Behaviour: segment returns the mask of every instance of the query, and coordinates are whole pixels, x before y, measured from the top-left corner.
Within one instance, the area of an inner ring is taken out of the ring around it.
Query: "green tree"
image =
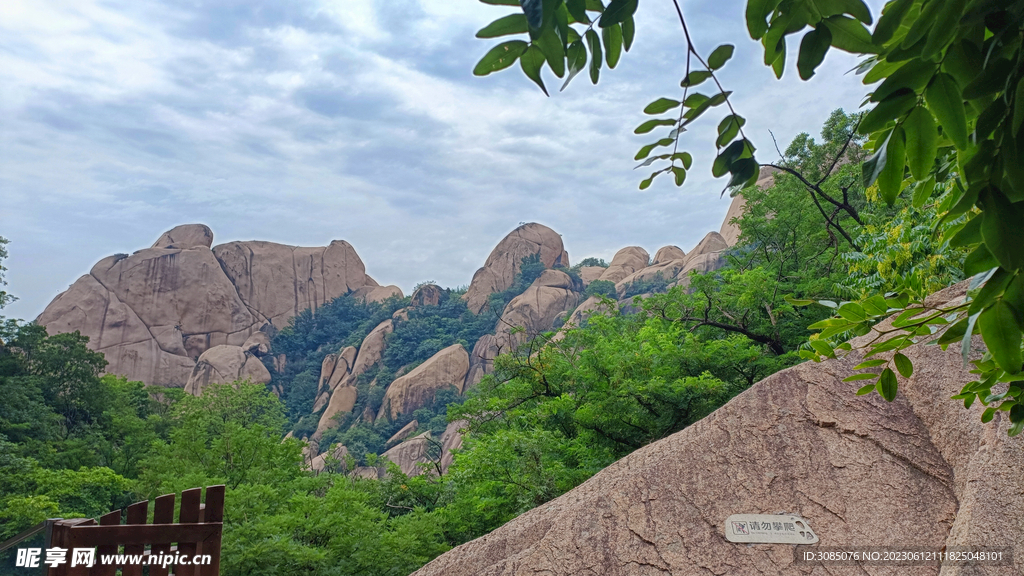
[[[786,67],[786,39],[803,32],[796,67],[800,78],[809,79],[832,47],[865,57],[858,71],[872,87],[867,96],[873,105],[856,127],[871,155],[862,165],[863,185],[877,187],[880,198],[892,206],[904,189],[919,208],[931,198],[938,184],[951,183],[955,192],[940,214],[943,222],[965,216],[964,224],[945,231],[950,245],[970,250],[964,264],[964,276],[973,276],[969,301],[960,306],[930,311],[910,288],[887,298],[882,294],[838,306],[841,315],[821,327],[822,355],[835,355],[829,337],[870,332],[880,318],[908,310],[900,325],[906,333],[876,333],[869,352],[893,352],[890,362],[868,367],[879,371],[873,388],[889,401],[895,397],[899,381],[894,367],[906,378],[913,368],[899,350],[921,339],[937,340],[942,346],[960,340],[966,361],[971,335],[981,333],[989,352],[975,363],[980,378],[966,385],[959,397],[968,405],[977,400],[989,406],[982,420],[991,420],[997,411],[1008,412],[1011,435],[1024,431],[1024,388],[1015,383],[1024,381],[1024,246],[1017,237],[1024,222],[1024,87],[1021,60],[1024,1],[891,0],[877,20],[863,0],[747,0],[746,21],[751,38],[762,42],[765,63],[781,78]],[[631,47],[637,0],[524,0],[522,11],[497,21],[477,33],[484,38],[524,33],[531,41],[513,40],[499,45],[486,54],[473,72],[481,76],[511,66],[518,59],[526,76],[544,89],[539,70],[546,64],[558,76],[572,77],[590,62],[591,80],[597,83],[603,47],[610,68],[617,63],[621,49]],[[755,183],[759,172],[755,146],[743,132],[744,118],[737,113],[716,73],[732,58],[733,46],[725,43],[704,56],[693,46],[681,5],[673,0],[687,45],[682,98],[659,98],[643,110],[654,116],[678,109],[678,115],[647,120],[635,132],[647,134],[659,126],[672,132],[640,150],[635,158],[646,166],[657,162],[663,165],[639,185],[646,189],[657,175],[670,173],[681,186],[693,159],[678,148],[683,129],[711,110],[724,105],[725,114],[718,126],[717,155],[711,171],[716,177],[730,175],[727,188],[734,193]],[[819,184],[800,176],[813,193],[856,220],[851,204],[819,192]],[[710,94],[689,91],[711,80]],[[954,324],[943,332],[948,314],[954,314]],[[668,148],[672,151],[651,156],[657,148]],[[601,42],[593,26],[602,29]]]

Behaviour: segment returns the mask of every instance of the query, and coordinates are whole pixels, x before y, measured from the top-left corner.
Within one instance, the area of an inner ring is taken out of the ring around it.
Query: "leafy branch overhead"
[[[786,66],[787,42],[800,38],[796,69],[802,80],[811,78],[833,48],[864,57],[856,72],[870,88],[864,103],[867,110],[857,128],[870,155],[861,165],[862,181],[868,192],[892,206],[905,190],[915,208],[935,212],[934,239],[951,249],[967,251],[962,273],[975,278],[965,304],[937,314],[901,315],[923,307],[921,295],[911,289],[885,294],[868,294],[864,299],[838,306],[835,324],[817,324],[824,331],[806,352],[816,358],[833,355],[837,341],[870,328],[884,316],[898,313],[907,323],[903,332],[868,346],[869,353],[890,353],[884,363],[865,365],[874,388],[888,399],[894,398],[900,379],[912,376],[910,361],[898,351],[912,339],[939,335],[943,344],[958,338],[964,351],[970,351],[971,336],[980,333],[989,351],[975,364],[978,377],[956,398],[990,404],[982,419],[991,420],[995,411],[1008,413],[1011,435],[1024,431],[1022,335],[1024,331],[1024,213],[1024,71],[1024,0],[892,0],[875,16],[862,0],[748,0],[745,15],[749,36],[762,44],[764,63],[781,79]],[[480,76],[512,65],[518,57],[527,76],[544,89],[539,72],[545,61],[560,79],[568,73],[567,82],[586,65],[589,49],[591,80],[597,83],[602,47],[593,26],[600,28],[608,67],[618,62],[619,48],[631,46],[637,0],[614,0],[606,6],[599,0],[523,0],[520,13],[505,17],[480,31],[481,38],[502,33],[528,33],[531,41],[511,41],[493,48],[477,66]],[[704,58],[693,45],[681,7],[673,0],[687,44],[681,96],[658,98],[643,110],[653,117],[636,127],[636,134],[666,133],[637,152],[638,168],[662,164],[639,184],[645,190],[659,174],[672,173],[676,184],[683,185],[693,157],[679,148],[679,140],[690,124],[714,108],[721,108],[712,173],[717,177],[729,175],[727,189],[733,194],[757,181],[756,146],[744,135],[745,118],[737,113],[716,74],[733,55],[733,45],[723,43]],[[863,225],[853,205],[824,193],[819,186],[804,178],[813,199],[828,201]],[[852,237],[822,210],[827,221],[855,247]],[[518,0],[481,0],[486,3],[518,6]],[[864,311],[864,318],[857,317],[855,304]],[[594,23],[589,13],[601,14]]]

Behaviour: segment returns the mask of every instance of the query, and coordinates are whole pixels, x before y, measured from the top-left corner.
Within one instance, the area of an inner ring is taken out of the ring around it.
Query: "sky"
[[[651,253],[670,243],[687,250],[721,224],[730,200],[719,196],[725,183],[710,176],[717,116],[709,116],[684,135],[680,143],[694,154],[694,165],[682,189],[663,176],[644,192],[637,185],[647,174],[632,159],[637,149],[655,138],[633,134],[646,104],[659,97],[679,97],[686,44],[671,1],[643,1],[636,15],[636,41],[614,71],[605,68],[596,87],[582,73],[560,94],[560,82],[547,71],[548,98],[515,67],[483,78],[472,76],[473,65],[499,40],[476,40],[475,31],[518,8],[461,0],[5,0],[0,3],[0,235],[8,239],[7,291],[20,298],[1,312],[8,317],[34,319],[50,301],[104,256],[147,248],[166,230],[183,223],[205,223],[213,229],[215,244],[238,240],[267,240],[293,245],[322,246],[337,238],[350,241],[377,282],[398,285],[407,293],[423,280],[451,287],[466,285],[500,239],[522,222],[541,222],[561,234],[572,263],[593,255],[608,260],[622,246],[641,245]],[[682,0],[696,48],[705,56],[723,42],[736,45],[735,56],[719,74],[763,162],[776,159],[769,129],[783,148],[800,131],[816,135],[832,109],[857,110],[867,89],[849,71],[858,61],[832,49],[814,79],[800,82],[792,65],[780,81],[761,62],[761,47],[745,32],[743,0]],[[867,2],[877,15],[881,0]],[[795,63],[794,41],[787,63]]]

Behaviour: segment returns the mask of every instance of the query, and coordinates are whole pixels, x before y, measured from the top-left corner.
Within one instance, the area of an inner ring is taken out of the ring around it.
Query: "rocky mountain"
[[[796,566],[793,545],[728,543],[724,535],[726,517],[742,513],[795,515],[807,521],[825,547],[919,547],[936,550],[967,546],[999,546],[1018,551],[1024,547],[1024,436],[1008,437],[1003,426],[980,423],[981,405],[965,411],[961,404],[947,400],[970,378],[958,351],[920,344],[904,350],[918,368],[892,404],[875,395],[855,396],[844,379],[863,358],[856,356],[791,367],[761,381],[706,418],[669,437],[633,452],[566,494],[524,514],[487,535],[449,551],[415,573],[420,576],[493,576],[543,573],[548,575],[741,574],[939,574],[938,566],[890,567]],[[941,574],[1020,575],[1017,566],[943,567]],[[966,286],[962,283],[930,297],[929,306],[963,299]],[[975,357],[983,348],[978,336]]]
[[[364,265],[352,245],[337,239],[325,247],[298,247],[260,241],[234,242],[213,246],[213,233],[206,225],[190,224],[167,231],[149,248],[105,258],[54,300],[36,320],[51,333],[79,331],[90,338],[89,346],[105,355],[108,372],[160,386],[179,387],[198,395],[206,385],[245,379],[270,385],[278,395],[285,391],[273,378],[290,360],[283,354],[272,356],[274,335],[304,309],[313,313],[335,298],[346,295],[375,303],[403,293],[397,286],[381,286],[366,274]],[[711,232],[688,253],[673,245],[658,250],[653,261],[646,250],[635,245],[618,250],[608,267],[579,267],[569,276],[569,258],[558,232],[533,222],[518,227],[497,244],[462,295],[470,312],[494,316],[494,330],[467,346],[451,345],[402,373],[386,387],[381,405],[358,415],[362,421],[394,420],[431,404],[438,390],[454,388],[460,395],[490,371],[495,356],[555,327],[557,321],[578,323],[598,308],[596,299],[584,299],[582,290],[596,279],[611,282],[620,298],[631,299],[632,290],[657,278],[663,288],[685,282],[689,270],[710,270],[720,266],[728,244],[719,232]],[[406,305],[370,331],[358,346],[344,346],[323,356],[311,413],[319,419],[314,433],[307,437],[310,467],[324,466],[320,439],[357,406],[359,378],[381,363],[391,334],[418,307],[439,306],[446,292],[434,284],[419,286]],[[435,440],[414,425],[393,442],[387,456],[407,470],[425,460],[429,441],[450,447],[459,443],[457,425]],[[545,269],[527,286],[521,287],[502,310],[489,310],[491,295],[510,291],[531,257]],[[738,238],[728,221],[722,231]]]

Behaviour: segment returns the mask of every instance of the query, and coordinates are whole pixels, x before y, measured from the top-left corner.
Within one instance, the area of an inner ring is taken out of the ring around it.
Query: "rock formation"
[[[492,372],[493,368],[493,361],[501,351],[497,338],[493,335],[487,334],[478,339],[470,355],[470,368],[467,376],[465,388],[469,388],[479,383],[483,376]]]
[[[381,457],[399,466],[403,474],[410,475],[418,475],[421,471],[418,464],[430,462],[430,450],[433,440],[429,431],[428,431],[393,447],[383,453]]]
[[[152,245],[152,248],[185,249],[200,247],[211,248],[213,240],[213,232],[208,226],[200,224],[187,224],[177,226],[162,234],[160,238]]]
[[[585,287],[595,280],[598,280],[604,272],[605,268],[598,266],[584,266],[579,269],[581,279]]]
[[[467,374],[469,370],[469,356],[461,344],[455,344],[440,351],[408,373],[394,380],[387,389],[377,418],[396,418],[402,414],[410,414],[419,408],[433,404],[435,394],[438,390],[454,386],[461,395],[464,388]]]
[[[552,329],[554,321],[558,315],[576,307],[578,296],[572,289],[572,280],[566,273],[556,270],[546,270],[521,294],[513,298],[505,308],[499,321],[495,337],[497,345],[504,350],[510,350],[522,344],[527,340]],[[517,328],[523,328],[522,332],[512,333]]]
[[[239,380],[248,380],[254,383],[268,384],[271,380],[271,375],[261,361],[253,354],[245,351],[241,346],[219,345],[203,352],[189,377],[185,387],[186,392],[197,396],[201,394],[204,387],[210,384],[222,384],[229,383]]]
[[[301,248],[266,242],[234,242],[212,247],[213,236],[208,226],[181,225],[163,233],[152,248],[106,257],[64,292],[53,300],[36,320],[52,334],[78,330],[90,338],[89,347],[103,353],[108,362],[107,372],[156,385],[182,388],[190,381],[216,381],[224,375],[218,366],[210,363],[196,373],[197,359],[218,345],[244,349],[242,353],[258,356],[269,354],[269,335],[258,336],[256,332],[285,326],[294,315],[308,308],[315,310],[336,297],[367,286],[378,287],[365,273],[363,264],[348,242],[334,241],[328,247]],[[252,367],[246,374],[263,379],[264,375]],[[274,363],[283,369],[283,359]]]
[[[861,359],[859,355],[816,363],[808,362],[777,373],[761,381],[706,418],[676,434],[637,450],[566,494],[515,519],[490,534],[449,551],[415,573],[419,576],[503,575],[544,573],[549,575],[720,574],[938,574],[936,566],[899,569],[795,566],[792,545],[728,543],[723,533],[726,517],[735,513],[790,514],[805,518],[820,538],[820,547],[918,546],[936,550],[958,546],[1004,546],[1022,550],[1024,531],[1016,528],[1024,517],[1024,438],[1006,436],[1007,418],[999,412],[989,424],[980,423],[981,405],[965,411],[962,404],[948,399],[970,378],[957,350],[919,344],[905,350],[917,369],[891,404],[875,394],[855,396],[856,384],[841,382]],[[982,567],[968,571],[948,566],[942,574],[1020,574],[1018,567]],[[963,284],[934,295],[928,303],[936,305],[963,297]]]
[[[489,255],[483,267],[476,272],[466,293],[463,297],[471,311],[478,313],[485,307],[491,293],[504,291],[514,284],[516,276],[520,270],[523,257],[538,254],[542,263],[547,267],[568,266],[569,260],[560,236],[550,228],[536,223],[530,223],[519,227],[502,239]]]
[[[255,317],[262,321],[271,321],[276,327],[284,327],[293,316],[306,309],[315,310],[337,297],[363,287],[378,285],[365,274],[365,267],[349,242],[334,240],[326,247],[297,247],[262,241],[232,242],[213,247],[213,252],[230,283],[235,287],[238,295]]]
[[[648,252],[642,248],[637,246],[630,246],[617,251],[608,267],[598,279],[617,283],[626,277],[635,272],[648,266],[649,258]]]
[[[663,264],[671,261],[684,259],[686,255],[684,251],[678,247],[673,245],[669,245],[661,248],[657,251],[651,263],[653,265]]]
[[[411,306],[434,306],[439,305],[443,296],[444,292],[440,287],[435,284],[427,283],[416,288],[411,298]]]

